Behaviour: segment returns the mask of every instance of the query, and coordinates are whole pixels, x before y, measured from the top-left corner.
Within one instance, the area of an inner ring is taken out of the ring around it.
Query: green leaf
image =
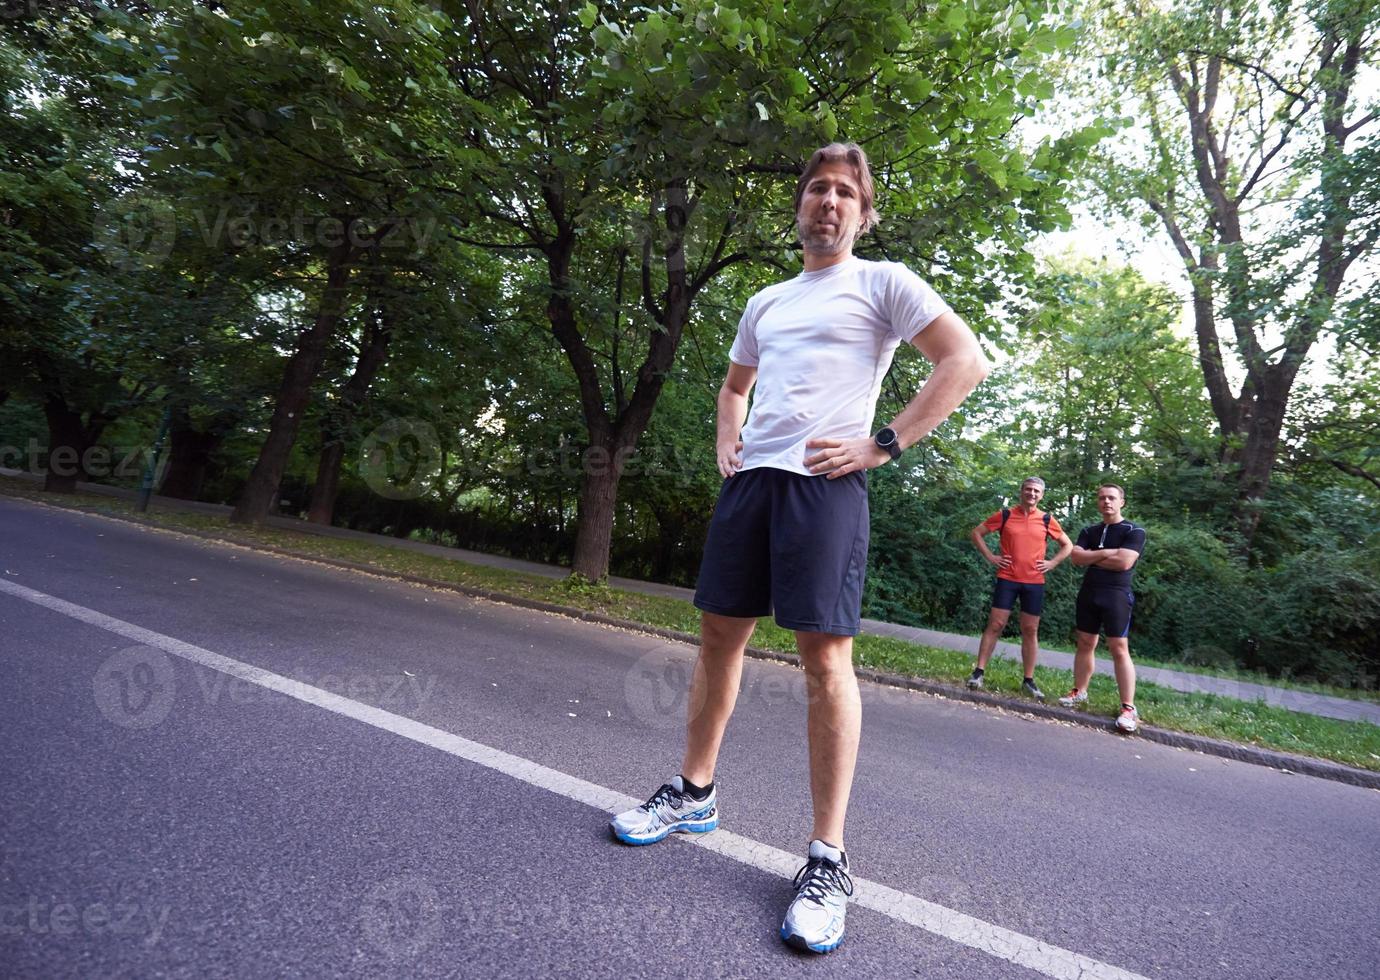
[[[578,16],[581,24],[586,30],[591,29],[598,18],[598,11],[596,6],[592,3],[588,3],[580,10]]]

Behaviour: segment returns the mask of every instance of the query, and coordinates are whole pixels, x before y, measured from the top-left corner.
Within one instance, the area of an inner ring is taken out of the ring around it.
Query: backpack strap
[[[1009,508],[1003,508],[1001,512],[1001,520],[999,528],[999,532],[1004,529],[1009,519],[1011,512]]]

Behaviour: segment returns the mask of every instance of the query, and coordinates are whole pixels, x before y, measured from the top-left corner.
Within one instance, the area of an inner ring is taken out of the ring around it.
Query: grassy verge
[[[0,493],[83,511],[137,520],[168,529],[195,531],[241,545],[278,547],[306,557],[350,561],[388,572],[401,573],[573,607],[644,624],[696,633],[699,613],[686,601],[463,563],[371,543],[328,538],[290,530],[230,525],[223,517],[159,510],[137,515],[131,502],[91,495],[47,495],[26,482],[0,476]],[[1380,726],[1312,716],[1266,705],[1213,695],[1181,692],[1143,682],[1137,686],[1137,704],[1147,725],[1322,758],[1380,772]],[[960,685],[971,668],[971,655],[875,636],[859,636],[854,649],[859,665]],[[985,676],[988,691],[1018,696],[1021,674],[1018,663],[996,657]],[[1097,674],[1090,685],[1088,711],[1111,718],[1119,708],[1118,694],[1112,678]],[[793,652],[793,635],[764,618],[753,637],[755,647]],[[1072,686],[1069,671],[1042,668],[1037,678],[1051,696]]]
[[[1137,666],[1166,669],[1177,672],[1261,685],[1306,693],[1372,703],[1380,703],[1380,690],[1367,690],[1337,686],[1285,677],[1274,677],[1258,672],[1239,668],[1210,666],[1174,660],[1154,659],[1137,654],[1133,648],[1132,652]],[[1041,638],[1040,648],[1072,654],[1076,651],[1072,645],[1064,643],[1050,643]],[[1002,639],[1007,642],[1019,643],[1019,631],[1009,629]],[[1099,646],[1099,660],[1105,659]]]

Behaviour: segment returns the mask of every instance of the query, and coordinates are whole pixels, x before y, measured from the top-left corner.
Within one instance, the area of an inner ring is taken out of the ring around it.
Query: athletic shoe
[[[1023,692],[1039,701],[1043,701],[1045,697],[1044,693],[1040,690],[1033,680],[1023,680],[1022,687]]]
[[[682,776],[677,775],[668,783],[663,785],[646,803],[616,816],[610,823],[613,834],[627,844],[640,845],[655,843],[676,832],[695,833],[706,833],[717,828],[719,822],[716,801],[717,791],[713,788],[705,799],[697,801],[685,792]]]
[[[1073,689],[1067,694],[1059,698],[1059,702],[1062,706],[1069,707],[1073,707],[1086,704],[1088,700],[1088,696],[1086,690],[1080,693],[1077,689]]]
[[[1128,734],[1136,732],[1138,726],[1139,718],[1137,709],[1133,706],[1128,708],[1123,707],[1123,709],[1116,720],[1115,724],[1117,729]]]
[[[984,677],[975,670],[966,681],[968,688],[976,690],[984,688]]]
[[[780,931],[781,938],[794,948],[819,953],[826,953],[838,947],[843,940],[847,899],[853,892],[853,884],[848,872],[848,861],[845,853],[818,840],[810,842],[808,860],[795,877],[796,896],[788,909]]]

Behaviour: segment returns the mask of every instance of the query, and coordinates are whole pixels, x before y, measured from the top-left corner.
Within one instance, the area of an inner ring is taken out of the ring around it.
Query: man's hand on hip
[[[741,453],[744,443],[739,440],[732,444],[722,443],[717,446],[717,464],[720,475],[726,479],[731,477],[741,468],[742,462]]]
[[[876,468],[891,460],[891,454],[878,446],[872,437],[849,440],[827,439],[817,439],[806,442],[807,449],[817,449],[821,451],[805,458],[805,464],[814,474],[827,474],[830,480],[848,473]]]

